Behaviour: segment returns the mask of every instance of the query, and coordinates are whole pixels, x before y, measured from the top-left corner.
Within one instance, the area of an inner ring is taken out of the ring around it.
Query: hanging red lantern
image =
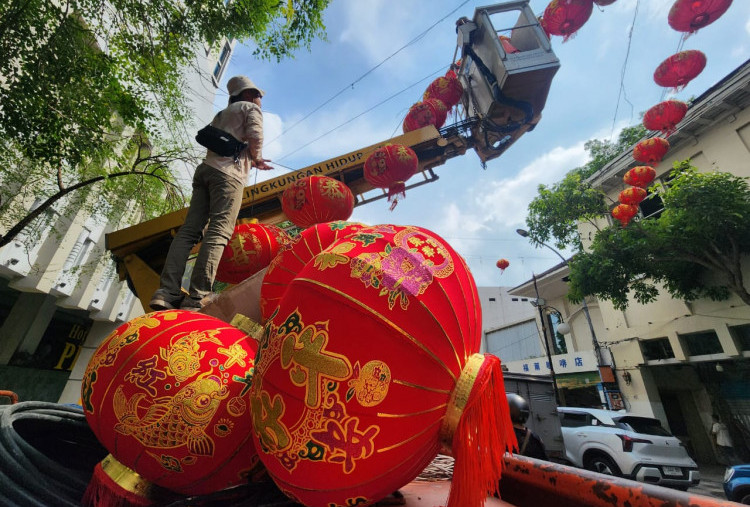
[[[412,480],[445,445],[456,459],[448,507],[478,507],[497,486],[504,452],[515,443],[505,398],[499,361],[495,356],[478,354],[481,338],[481,310],[475,283],[462,259],[440,237],[422,228],[382,225],[360,230],[361,237],[340,238],[324,252],[320,263],[308,263],[292,281],[267,326],[259,351],[251,392],[255,437],[262,460],[275,482],[290,498],[311,507],[370,505]]]
[[[652,107],[644,114],[643,121],[644,127],[650,130],[660,131],[667,137],[673,133],[676,129],[677,124],[685,117],[688,109],[688,104],[684,102],[676,100],[666,100]]]
[[[350,237],[368,226],[364,224],[349,222],[338,221],[321,224],[317,224],[306,229],[283,249],[272,261],[263,279],[260,296],[260,304],[262,323],[265,323],[278,305],[290,282],[304,267],[308,263],[316,259],[315,262],[323,262],[317,260],[319,255],[340,238]]]
[[[498,267],[501,271],[501,275],[503,273],[505,269],[509,267],[510,263],[507,259],[501,258],[496,263],[497,269]]]
[[[352,215],[354,204],[354,197],[350,189],[343,183],[333,178],[322,176],[308,176],[293,183],[284,191],[281,198],[282,210],[293,223],[299,227],[306,228],[318,223],[323,223],[331,221],[348,219]]]
[[[463,94],[463,88],[458,79],[457,75],[453,72],[437,78],[427,88],[423,96],[423,100],[436,99],[442,102],[447,108],[451,108],[459,103]]]
[[[213,317],[190,311],[172,310],[142,315],[119,327],[97,348],[83,376],[81,399],[85,416],[93,432],[114,457],[98,465],[87,493],[87,505],[115,505],[107,500],[128,497],[137,505],[147,504],[145,499],[131,498],[121,491],[107,490],[115,484],[108,468],[114,460],[117,469],[125,474],[120,483],[143,479],[174,492],[186,495],[206,494],[246,482],[249,472],[258,462],[251,438],[250,400],[248,395],[257,343],[239,330]]]
[[[648,138],[650,139],[643,140],[636,144],[633,151],[633,156],[635,160],[644,163],[656,165],[664,158],[670,147],[669,142],[665,139],[660,137]]]
[[[227,283],[235,284],[242,281],[268,266],[279,250],[290,239],[284,230],[272,225],[247,222],[238,224],[235,228],[234,232],[224,250],[216,272],[216,280]]]
[[[371,153],[365,161],[363,170],[366,181],[375,188],[388,188],[388,200],[392,202],[391,210],[396,206],[399,195],[405,198],[405,182],[418,170],[418,156],[409,146],[393,144],[387,144]]]
[[[611,215],[621,223],[623,227],[627,226],[630,221],[637,215],[638,211],[638,206],[634,205],[622,204],[618,204],[612,211]]]
[[[637,166],[632,168],[625,173],[623,180],[626,184],[637,187],[646,188],[654,179],[656,175],[656,172],[654,168],[649,166]]]
[[[589,18],[593,9],[593,4],[592,0],[552,0],[546,8],[543,17],[543,25],[546,32],[552,35],[562,36],[565,42],[576,33],[585,23]]]
[[[710,24],[723,15],[732,4],[732,0],[676,0],[669,12],[668,19],[669,25],[677,31],[682,32],[693,33]]]
[[[675,54],[664,60],[657,68],[654,73],[654,81],[661,87],[673,88],[676,92],[685,87],[689,82],[700,74],[706,66],[707,60],[705,54],[697,50],[686,50]]]
[[[630,187],[622,191],[619,195],[619,199],[620,203],[628,205],[637,205],[644,200],[647,196],[647,191],[643,188],[635,186],[634,187]]]
[[[437,128],[441,128],[447,117],[448,107],[440,100],[432,98],[415,104],[411,107],[404,120],[403,125],[403,131],[405,133],[422,128],[428,125],[433,125]]]

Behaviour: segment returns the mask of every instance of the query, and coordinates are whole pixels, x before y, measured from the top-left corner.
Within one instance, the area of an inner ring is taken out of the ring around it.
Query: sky
[[[551,44],[561,63],[539,125],[483,169],[473,150],[436,168],[439,181],[410,190],[392,213],[385,199],[357,207],[351,219],[369,224],[386,223],[417,225],[432,230],[450,243],[467,261],[479,286],[515,286],[556,264],[560,259],[545,248],[536,248],[514,231],[525,226],[527,207],[541,184],[553,184],[570,170],[588,161],[584,143],[591,138],[610,139],[623,127],[639,123],[642,112],[662,100],[664,91],[651,78],[658,64],[678,49],[682,35],[669,27],[666,16],[674,0],[619,0],[603,9],[595,6],[592,16],[575,37],[566,42],[554,36]],[[263,157],[297,169],[400,135],[403,117],[433,79],[444,73],[453,59],[456,43],[455,20],[462,16],[473,17],[474,9],[488,3],[462,0],[333,0],[324,15],[328,39],[314,41],[310,52],[303,50],[281,63],[261,61],[252,56],[253,42],[238,43],[224,74],[214,109],[226,107],[226,82],[232,75],[245,74],[267,92],[263,102],[266,144]],[[745,61],[750,54],[750,0],[736,0],[724,16],[685,41],[682,49],[699,49],[707,55],[707,67],[675,98],[686,100],[701,93]],[[403,93],[300,150],[307,143],[404,89]],[[352,85],[359,77],[444,17],[425,35]],[[615,115],[631,27],[634,33],[623,81],[624,96]],[[257,174],[257,182],[289,172],[281,168]],[[298,125],[294,124],[344,88],[343,93]],[[531,0],[532,11],[540,15],[548,2]],[[508,258],[510,265],[502,274],[494,265],[499,258]]]

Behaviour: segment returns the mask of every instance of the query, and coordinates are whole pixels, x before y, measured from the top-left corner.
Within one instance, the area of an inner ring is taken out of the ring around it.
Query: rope
[[[620,101],[622,97],[631,106],[631,120],[633,115],[634,105],[628,100],[624,85],[624,81],[631,48],[633,34],[639,7],[640,0],[637,0],[634,11],[633,18],[628,35],[628,41],[625,59],[621,70],[620,83],[614,116],[613,119],[610,137],[610,141],[614,134],[614,130],[617,116],[619,111]]]

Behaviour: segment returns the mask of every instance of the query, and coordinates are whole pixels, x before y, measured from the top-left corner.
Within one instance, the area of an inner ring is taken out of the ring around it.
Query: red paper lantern
[[[684,32],[693,33],[713,22],[725,13],[732,3],[732,0],[676,0],[669,12],[668,19],[669,25],[677,31]]]
[[[630,187],[622,191],[619,195],[619,199],[620,203],[628,205],[637,205],[644,200],[647,196],[647,191],[643,188],[635,186],[634,187]]]
[[[593,9],[593,4],[592,0],[552,0],[546,8],[543,17],[543,25],[546,32],[552,35],[562,36],[565,42],[576,33],[585,23],[589,18]]]
[[[625,173],[623,180],[626,184],[637,187],[646,188],[654,179],[656,175],[656,172],[654,168],[649,166],[637,166],[632,168]]]
[[[444,123],[446,119],[448,110],[446,105],[440,100],[432,98],[415,104],[411,107],[404,120],[403,125],[403,129],[404,133],[422,128],[428,125],[433,125],[439,129]]]
[[[669,57],[658,66],[654,73],[654,81],[659,85],[663,87],[672,88],[677,91],[685,87],[688,83],[702,72],[706,65],[707,61],[705,54],[697,50],[687,50],[675,54]]]
[[[684,102],[676,100],[667,100],[656,105],[649,109],[645,114],[643,118],[643,123],[644,127],[650,130],[660,131],[666,136],[671,135],[676,129],[676,125],[683,119],[686,114],[689,106]]]
[[[501,275],[507,267],[508,268],[510,263],[507,259],[501,258],[496,263],[497,269],[498,267],[501,271]]]
[[[395,208],[399,196],[405,196],[405,182],[418,170],[418,156],[409,146],[393,144],[387,144],[371,153],[365,161],[363,170],[366,181],[376,188],[388,188],[388,200],[393,202],[391,209]]]
[[[619,221],[623,227],[627,226],[632,219],[638,212],[638,206],[634,205],[624,204],[619,204],[613,209],[611,213],[613,217]]]
[[[263,279],[260,297],[260,306],[263,324],[268,319],[278,305],[289,284],[307,263],[319,258],[322,252],[339,239],[353,235],[368,226],[358,223],[337,221],[322,224],[318,224],[306,229],[283,249],[272,261]]]
[[[321,255],[321,263],[308,263],[292,281],[268,324],[258,355],[251,393],[255,434],[261,458],[277,485],[294,500],[312,507],[370,505],[412,480],[435,456],[443,444],[451,448],[456,459],[449,507],[478,507],[496,486],[504,450],[514,444],[497,357],[477,354],[481,338],[481,309],[475,284],[463,260],[441,238],[422,228],[382,225],[360,230],[361,239],[354,236],[338,240]],[[468,398],[464,411],[457,410],[456,402]]]
[[[121,464],[133,470],[143,478],[169,490],[187,495],[206,494],[246,482],[248,473],[258,462],[251,437],[250,399],[248,395],[257,343],[239,330],[213,317],[190,311],[172,310],[143,315],[119,327],[97,349],[88,365],[83,378],[81,399],[87,421],[99,440]],[[102,497],[93,480],[88,497]]]
[[[450,72],[443,77],[439,77],[430,84],[423,95],[423,100],[436,99],[442,102],[447,108],[451,108],[459,103],[463,94],[463,88],[455,72]]]
[[[281,198],[282,210],[293,223],[299,227],[306,228],[318,223],[347,219],[352,215],[354,204],[354,197],[350,189],[343,183],[333,178],[322,176],[309,176],[296,181],[284,191]]]
[[[236,226],[233,234],[225,248],[216,272],[216,279],[222,282],[235,284],[242,281],[266,267],[276,255],[283,244],[290,240],[285,231],[273,225],[254,223],[241,223]]]
[[[669,143],[665,138],[655,137],[640,141],[634,148],[633,153],[634,159],[640,162],[656,165],[664,158],[670,147]]]

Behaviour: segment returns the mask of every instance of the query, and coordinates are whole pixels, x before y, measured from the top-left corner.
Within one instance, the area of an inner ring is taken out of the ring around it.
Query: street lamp
[[[589,309],[584,296],[582,300],[582,308],[589,327],[592,338],[592,342],[598,367],[602,365],[601,348],[596,336],[593,324],[590,316]],[[532,238],[532,241],[537,244],[543,245],[556,254],[566,266],[569,266],[568,260],[558,251],[549,245],[540,241],[538,241]],[[529,232],[523,229],[516,229],[516,233],[525,238],[529,238],[530,236]]]

